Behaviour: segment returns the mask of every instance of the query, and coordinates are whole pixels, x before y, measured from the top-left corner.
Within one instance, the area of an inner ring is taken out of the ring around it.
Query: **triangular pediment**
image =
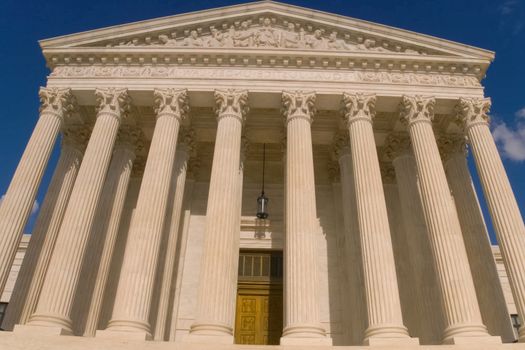
[[[228,52],[245,51],[303,51],[345,54],[373,54],[379,57],[389,55],[413,57],[428,56],[440,56],[473,59],[488,61],[492,60],[493,52],[421,34],[342,16],[270,1],[258,2],[189,13],[90,31],[41,41],[41,46],[44,52],[55,49],[92,49],[99,48],[123,50],[196,50],[211,51],[220,50]]]

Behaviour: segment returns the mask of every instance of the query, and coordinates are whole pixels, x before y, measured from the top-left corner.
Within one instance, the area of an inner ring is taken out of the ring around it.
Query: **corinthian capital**
[[[116,147],[124,147],[129,149],[136,153],[141,151],[144,147],[145,142],[145,138],[143,133],[141,129],[135,126],[131,125],[121,125],[117,135]]]
[[[216,112],[218,119],[225,117],[233,117],[238,119],[242,122],[249,111],[248,98],[248,90],[241,90],[229,89],[227,90],[215,90],[214,96],[216,105]]]
[[[371,122],[375,115],[376,94],[354,93],[343,93],[343,113],[344,119],[348,125],[353,122],[359,120],[365,120]]]
[[[408,135],[403,133],[393,133],[388,135],[385,141],[384,151],[384,155],[385,155],[387,159],[391,160],[395,159],[403,154],[410,152],[410,139]]]
[[[343,131],[339,130],[335,136],[333,146],[334,154],[337,159],[338,159],[342,156],[348,154],[350,151],[350,144],[349,135],[347,130]]]
[[[73,111],[75,111],[77,106],[75,97],[69,88],[51,88],[41,87],[39,91],[40,107],[40,114],[52,114],[64,120],[71,115]]]
[[[63,128],[62,137],[62,141],[63,145],[69,146],[73,147],[82,152],[84,151],[86,147],[90,137],[91,132],[91,128],[83,125],[68,125]]]
[[[439,151],[441,156],[444,161],[450,159],[453,154],[460,154],[466,157],[467,154],[466,141],[465,137],[462,135],[454,134],[442,135],[437,136],[437,143]]]
[[[96,101],[98,106],[98,113],[110,114],[117,118],[121,118],[122,116],[126,116],[130,110],[131,106],[131,98],[128,93],[128,90],[124,88],[121,89],[117,88],[106,88],[104,89],[96,89],[95,92]]]
[[[187,152],[188,156],[192,155],[194,152],[196,148],[195,137],[195,131],[193,128],[189,127],[182,127],[179,133],[178,140],[178,145],[179,143],[177,150]]]
[[[459,102],[455,107],[456,116],[456,120],[460,126],[466,129],[478,124],[486,124],[490,123],[490,118],[488,115],[491,106],[491,102],[490,98],[460,98]]]
[[[391,162],[380,162],[380,170],[382,178],[383,183],[388,184],[390,184],[395,183],[396,179],[395,170]]]
[[[161,116],[166,115],[174,117],[182,121],[187,115],[189,111],[189,102],[187,93],[187,89],[174,89],[170,88],[168,89],[154,89],[154,95],[155,111],[157,118]]]
[[[400,104],[400,117],[401,121],[409,125],[418,122],[423,121],[428,122],[432,122],[434,115],[434,111],[435,101],[434,97],[426,97],[417,95],[415,96],[410,96],[404,95]]]
[[[282,110],[283,114],[286,119],[286,123],[296,118],[302,118],[307,120],[311,123],[313,120],[313,116],[315,113],[315,104],[316,96],[315,92],[307,92],[297,91],[291,92],[283,91],[282,96]]]

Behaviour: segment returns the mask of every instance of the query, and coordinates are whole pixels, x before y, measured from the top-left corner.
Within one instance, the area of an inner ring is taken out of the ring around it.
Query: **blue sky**
[[[435,36],[495,51],[497,56],[483,83],[486,88],[486,95],[492,98],[493,133],[498,142],[508,174],[523,214],[525,201],[525,0],[369,0],[291,1],[284,2],[370,21]],[[36,1],[2,0],[0,6],[0,60],[1,73],[0,86],[0,176],[0,195],[6,192],[8,185],[38,117],[38,87],[46,84],[47,69],[37,42],[42,39],[109,26],[215,7],[237,4],[244,1],[201,1],[131,0],[123,1],[95,0],[74,2],[62,0]],[[55,149],[36,201],[41,202],[58,156]],[[473,168],[476,186],[480,188]],[[33,214],[29,227],[35,219]]]

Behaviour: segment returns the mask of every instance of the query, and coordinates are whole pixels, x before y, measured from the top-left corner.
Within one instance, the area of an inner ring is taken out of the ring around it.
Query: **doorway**
[[[236,307],[235,338],[235,344],[278,345],[282,333],[283,321],[283,263],[282,252],[264,251],[241,251],[239,259],[239,274]]]

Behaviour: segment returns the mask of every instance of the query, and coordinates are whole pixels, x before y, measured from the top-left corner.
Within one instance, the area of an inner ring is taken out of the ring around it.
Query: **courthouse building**
[[[481,83],[495,54],[487,50],[369,22],[270,1],[263,1],[143,21],[40,41],[50,73],[45,87],[40,88],[41,113],[0,208],[0,290],[4,290],[31,208],[55,143],[60,143],[60,155],[37,220],[2,324],[1,349],[106,349],[234,349],[239,344],[279,344],[283,348],[329,348],[340,345],[403,349],[435,344],[444,349],[525,349],[525,326],[513,331],[525,314],[525,226],[489,128],[490,102]],[[508,309],[485,225],[466,161],[467,151],[473,155],[501,251],[515,310]]]

